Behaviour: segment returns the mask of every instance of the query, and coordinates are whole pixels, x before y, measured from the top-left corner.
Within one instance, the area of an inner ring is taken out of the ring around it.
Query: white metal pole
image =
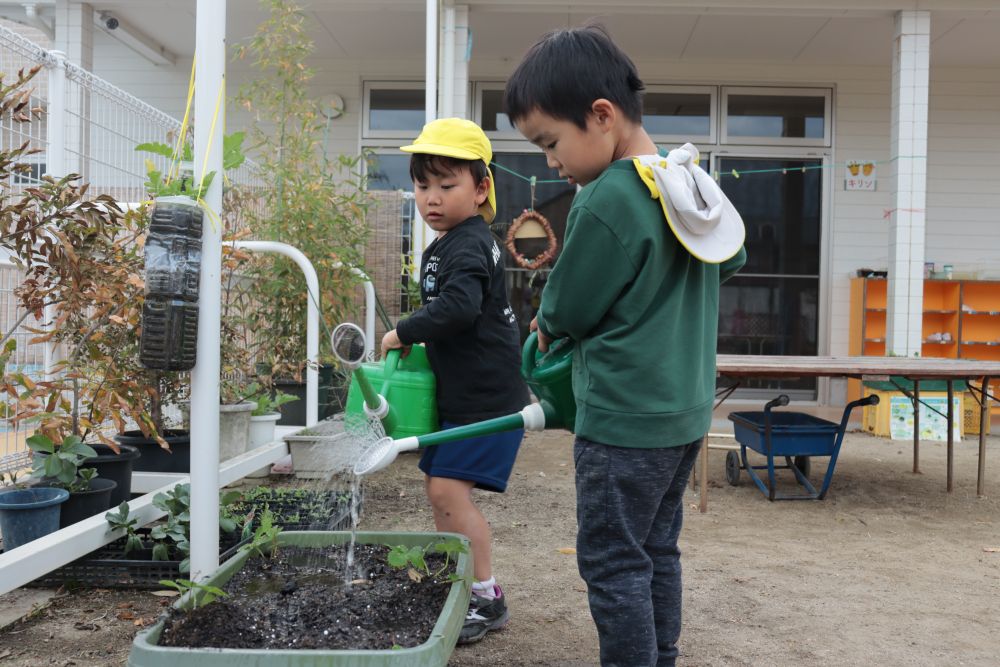
[[[197,183],[207,173],[215,173],[208,191],[204,193],[205,221],[203,228],[199,302],[199,320],[197,342],[197,363],[191,374],[191,566],[191,580],[203,580],[219,566],[219,548],[218,529],[221,278],[221,225],[218,218],[222,205],[222,144],[225,116],[226,0],[197,0],[196,17],[196,40],[195,111],[194,115],[195,145],[194,177]]]
[[[319,335],[319,283],[317,274],[310,260],[297,248],[285,243],[264,241],[234,241],[225,244],[236,248],[262,252],[271,252],[281,254],[293,260],[303,272],[307,287],[307,320],[306,349],[308,363],[306,373],[306,427],[312,426],[318,422],[318,379]]]
[[[66,79],[65,54],[60,51],[50,51],[52,59],[48,67],[48,106],[46,118],[48,141],[46,160],[46,170],[49,175],[58,178],[66,175],[65,162],[65,129],[67,124],[66,111]]]
[[[66,96],[66,79],[65,54],[60,51],[51,51],[52,60],[48,63],[48,107],[46,121],[47,138],[46,173],[56,179],[66,176],[66,131],[67,121]],[[43,371],[47,375],[52,369],[56,353],[54,344],[50,341],[43,343]],[[54,318],[55,314],[53,307],[45,306],[43,315],[47,328]]]
[[[444,38],[441,76],[442,80],[442,117],[449,118],[454,117],[455,77],[455,34],[456,12],[454,5],[449,3],[444,8],[445,23],[444,30]]]

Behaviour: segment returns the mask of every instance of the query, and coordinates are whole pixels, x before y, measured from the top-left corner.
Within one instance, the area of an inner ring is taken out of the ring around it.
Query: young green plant
[[[190,581],[186,579],[179,579],[177,580],[159,580],[160,584],[176,590],[182,595],[190,593],[190,597],[192,609],[198,608],[199,603],[203,606],[209,604],[218,598],[227,596],[228,594],[220,588],[213,586]]]

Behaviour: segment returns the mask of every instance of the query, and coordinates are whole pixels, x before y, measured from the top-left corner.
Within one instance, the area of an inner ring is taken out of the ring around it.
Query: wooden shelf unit
[[[952,280],[924,280],[922,340],[921,355],[926,357],[1000,360],[1000,281]],[[849,354],[865,356],[884,356],[886,352],[887,280],[883,278],[852,278],[851,283]],[[848,380],[848,400],[853,400],[861,396],[861,385],[859,380]],[[991,394],[997,396],[1000,389],[1000,377],[991,380]],[[951,340],[929,339],[933,334],[948,334]],[[992,408],[994,413],[1000,411],[1000,405]]]

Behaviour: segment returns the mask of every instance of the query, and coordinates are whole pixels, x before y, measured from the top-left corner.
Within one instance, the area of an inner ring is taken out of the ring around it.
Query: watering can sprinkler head
[[[348,369],[354,371],[364,362],[366,342],[364,332],[356,325],[352,323],[341,323],[336,327],[331,335],[331,346],[334,354],[341,363]]]

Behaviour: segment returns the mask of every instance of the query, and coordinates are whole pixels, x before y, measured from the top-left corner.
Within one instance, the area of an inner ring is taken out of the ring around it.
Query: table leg
[[[699,455],[700,461],[699,481],[700,489],[699,511],[706,514],[708,506],[708,499],[707,495],[708,491],[707,477],[708,461],[708,449],[707,439],[702,441],[701,451]]]
[[[982,386],[980,412],[979,457],[978,461],[977,484],[977,496],[983,497],[985,493],[984,485],[985,471],[985,455],[986,451],[985,442],[985,436],[990,417],[989,402],[989,387],[990,377],[984,377]]]
[[[920,436],[919,409],[919,380],[914,380],[913,399],[912,398],[913,410],[913,474],[920,474],[919,463],[919,440]]]
[[[947,477],[946,488],[948,493],[953,492],[953,468],[954,446],[953,432],[954,420],[954,410],[953,401],[954,395],[953,380],[949,379],[947,382]]]

